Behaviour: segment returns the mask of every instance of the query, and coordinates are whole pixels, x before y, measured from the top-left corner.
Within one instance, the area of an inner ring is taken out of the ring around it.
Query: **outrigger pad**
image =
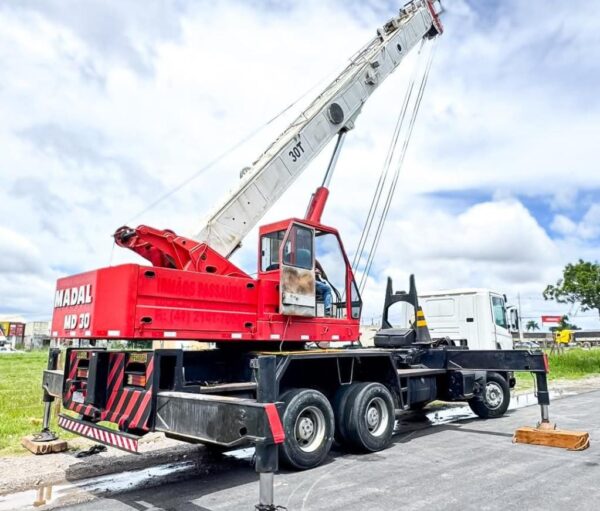
[[[521,443],[563,448],[570,450],[580,451],[588,448],[590,444],[589,433],[583,432],[555,429],[555,427],[547,423],[543,423],[537,427],[522,427],[516,430],[513,437],[513,443]]]
[[[68,446],[67,442],[61,439],[57,439],[49,441],[38,441],[35,437],[35,435],[30,435],[22,438],[21,441],[22,446],[34,454],[38,455],[56,453],[62,452],[67,450]]]

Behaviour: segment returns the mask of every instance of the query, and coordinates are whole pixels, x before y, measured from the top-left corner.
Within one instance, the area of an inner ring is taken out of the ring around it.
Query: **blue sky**
[[[240,169],[251,163],[290,118],[274,123],[173,196],[138,217],[147,205],[197,171],[316,84],[323,85],[399,6],[390,1],[186,2],[88,1],[84,10],[78,1],[50,0],[42,3],[25,0],[0,3],[0,149],[0,176],[5,194],[0,204],[0,315],[39,320],[50,316],[54,281],[62,275],[138,259],[122,250],[112,250],[110,234],[124,222],[143,223],[192,235],[217,198],[235,185]],[[492,287],[514,297],[520,292],[528,316],[567,311],[539,299],[544,286],[558,278],[564,263],[582,258],[597,261],[600,244],[600,175],[597,159],[600,70],[600,2],[487,1],[445,1],[444,34],[438,42],[430,78],[388,223],[365,295],[367,315],[378,315],[387,274],[403,283],[413,271],[421,288]],[[414,57],[392,76],[366,105],[340,159],[324,221],[338,226],[352,254],[383,161]],[[265,217],[265,222],[303,213],[310,194],[320,182],[329,155],[324,152]],[[252,232],[235,260],[251,271],[255,266],[256,234]],[[597,318],[581,319],[583,326],[600,326]]]
[[[561,239],[562,235],[553,229],[553,223],[557,214],[564,214],[567,218],[576,223],[581,222],[588,211],[598,200],[600,193],[600,189],[585,189],[581,190],[570,191],[565,196],[557,199],[556,195],[548,194],[537,195],[528,193],[521,194],[517,191],[508,190],[513,198],[519,201],[530,211],[533,216],[552,238]],[[444,202],[448,208],[458,213],[480,202],[490,201],[494,199],[494,193],[489,191],[477,189],[433,192],[427,195],[432,199]],[[599,241],[600,231],[596,234],[585,241],[593,247]]]

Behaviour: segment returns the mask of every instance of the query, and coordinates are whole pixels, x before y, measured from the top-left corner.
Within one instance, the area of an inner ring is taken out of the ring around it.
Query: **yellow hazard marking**
[[[418,310],[416,314],[418,318],[419,317],[423,317],[424,319],[424,312],[422,310]]]
[[[423,327],[427,326],[427,324],[426,320],[418,320],[417,323],[417,327]]]

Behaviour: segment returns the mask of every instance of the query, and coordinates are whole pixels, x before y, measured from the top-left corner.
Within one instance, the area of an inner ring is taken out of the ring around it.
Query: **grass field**
[[[0,356],[0,456],[19,454],[26,454],[20,445],[20,437],[38,431],[41,427],[41,419],[43,411],[41,384],[42,372],[47,362],[47,352],[33,352]],[[588,350],[572,349],[563,354],[550,356],[550,380],[567,379],[576,379],[592,375],[600,375],[600,350]],[[533,387],[533,380],[529,373],[518,374],[517,389],[528,389]],[[61,431],[61,437],[73,439],[74,435]],[[56,418],[53,417],[52,428],[57,431]]]
[[[600,349],[591,350],[573,349],[559,355],[557,354],[549,355],[550,376],[550,380],[561,379],[576,379],[592,375],[600,375]]]
[[[589,350],[577,349],[571,349],[561,354],[555,354],[549,355],[549,364],[550,370],[549,377],[549,381],[564,380],[574,380],[595,375],[600,375],[600,349]],[[533,379],[530,373],[517,373],[517,390],[533,388]]]
[[[21,454],[25,452],[20,445],[20,438],[25,435],[39,431],[41,427],[43,410],[41,385],[42,373],[47,363],[47,352],[40,351],[20,354],[0,355],[0,456],[11,454]],[[53,416],[52,429],[57,430],[56,420]],[[72,435],[66,434],[60,436],[67,438]]]

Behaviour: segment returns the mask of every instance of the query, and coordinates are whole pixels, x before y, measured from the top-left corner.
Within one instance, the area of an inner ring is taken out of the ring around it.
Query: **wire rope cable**
[[[404,96],[402,104],[386,156],[373,197],[370,204],[369,210],[362,229],[360,238],[353,258],[352,267],[354,271],[357,271],[359,265],[366,247],[366,243],[370,234],[373,222],[379,207],[380,200],[386,183],[393,156],[412,94],[417,73],[419,67],[418,62],[416,62],[411,74],[410,80]],[[420,56],[423,48],[423,40],[417,54]]]
[[[366,285],[379,244],[382,232],[386,222],[397,185],[400,173],[406,154],[424,92],[427,82],[435,51],[435,40],[434,40],[420,84],[416,99],[412,109],[409,123],[398,160],[386,198],[368,254],[367,260],[359,282],[359,290],[362,294]]]

